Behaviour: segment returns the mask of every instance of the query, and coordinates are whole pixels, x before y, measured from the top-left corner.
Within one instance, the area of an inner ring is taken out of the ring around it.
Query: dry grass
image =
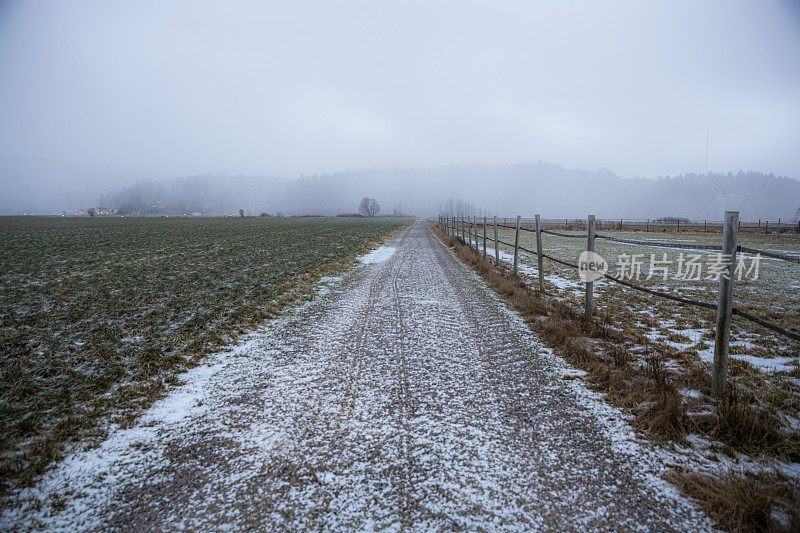
[[[713,437],[737,450],[753,455],[765,453],[789,462],[800,462],[800,439],[781,430],[781,424],[777,414],[771,405],[755,406],[752,401],[747,401],[744,393],[733,381],[727,388],[727,392],[717,403],[717,423],[712,433]]]
[[[717,527],[729,531],[800,531],[800,492],[795,484],[787,478],[774,474],[736,474],[730,473],[720,478],[693,472],[690,473],[674,473],[669,476],[669,481],[673,482],[685,493],[698,500],[705,511],[715,522]]]

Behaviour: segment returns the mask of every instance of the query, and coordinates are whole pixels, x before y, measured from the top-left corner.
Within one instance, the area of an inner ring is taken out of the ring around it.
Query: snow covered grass
[[[735,282],[735,306],[759,316],[764,317],[788,329],[800,330],[797,312],[800,307],[800,291],[796,291],[800,278],[800,267],[794,264],[762,257],[757,280],[748,279]],[[643,254],[642,278],[637,284],[693,299],[715,303],[718,286],[715,280],[684,281],[677,279],[677,254],[692,254],[692,250],[653,248],[598,239],[595,243],[596,252],[603,256],[613,269],[620,254]],[[793,350],[793,355],[799,355],[797,346],[752,323],[739,319],[734,319],[733,335],[755,337],[750,349],[771,356],[777,351]],[[703,245],[720,245],[721,235],[714,233],[664,233],[623,232],[598,230],[600,234],[629,239],[663,241]],[[793,255],[800,255],[800,234],[768,235],[741,233],[739,239],[739,245]],[[585,239],[571,239],[544,234],[544,252],[573,264],[586,245]],[[647,309],[655,308],[657,314],[669,317],[685,315],[698,315],[697,309],[686,309],[666,300],[642,296]],[[660,261],[665,253],[671,270],[665,282],[659,274],[647,281],[649,257],[652,252]],[[545,259],[546,275],[557,274],[574,281],[574,287],[581,288],[576,272]],[[535,234],[521,231],[520,246],[536,250]],[[601,296],[607,289],[612,297],[625,289],[612,283],[605,289],[595,288]],[[536,257],[522,253],[520,263],[532,266],[535,272]],[[501,229],[499,239],[513,243],[513,231]],[[699,312],[699,318],[705,325],[714,321],[713,313]],[[501,244],[501,251],[512,254],[514,250]],[[578,229],[568,233],[581,233]]]
[[[690,359],[693,364],[709,372],[713,356],[715,311],[686,306],[632,290],[610,282],[595,282],[594,304],[599,317],[611,317],[606,324],[608,328],[627,331],[639,340],[631,353],[644,365],[647,353],[659,348],[665,361]],[[746,388],[754,390],[780,412],[790,417],[800,417],[800,344],[775,334],[750,322],[734,317],[731,333],[731,356],[730,375]],[[791,330],[800,331],[800,292],[794,288],[800,278],[799,265],[764,258],[760,263],[759,279],[735,282],[734,298],[736,306]],[[716,281],[706,280],[688,282],[675,279],[676,254],[687,251],[644,247],[598,240],[595,249],[614,267],[618,253],[647,253],[640,285],[681,296],[711,303],[716,302],[718,286]],[[582,305],[583,286],[574,270],[545,259],[545,288],[550,293],[578,310]],[[770,235],[742,233],[738,242],[745,246],[791,254],[800,253],[800,236],[792,234]],[[719,244],[721,235],[713,233],[665,233],[622,232],[599,230],[598,233],[642,240],[676,241],[703,244]],[[544,247],[546,253],[573,263],[585,245],[584,239],[571,239],[545,234]],[[646,281],[647,259],[652,251],[660,259],[665,252],[672,268],[666,282],[658,276]],[[523,253],[519,257],[519,274],[534,287],[538,283],[536,257]],[[535,250],[535,235],[529,232],[521,232],[521,246]],[[501,244],[501,261],[513,261],[513,250]],[[513,231],[501,229],[500,240],[513,243]],[[676,367],[686,367],[685,361]],[[781,394],[771,393],[780,388]]]
[[[61,454],[65,442],[79,438],[101,438],[106,423],[130,424],[144,406],[153,403],[180,372],[278,310],[283,303],[297,297],[309,297],[309,282],[338,262],[349,261],[374,241],[405,221],[381,219],[237,219],[87,218],[73,219],[0,217],[0,369],[0,436],[0,497],[11,485],[28,484]]]

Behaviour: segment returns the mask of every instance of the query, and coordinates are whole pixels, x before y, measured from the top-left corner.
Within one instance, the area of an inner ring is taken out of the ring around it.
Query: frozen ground
[[[701,512],[656,476],[665,467],[659,454],[636,440],[616,411],[604,405],[573,378],[580,376],[542,346],[518,316],[508,310],[480,280],[468,273],[431,234],[423,222],[404,230],[393,244],[341,277],[325,279],[326,287],[313,302],[251,334],[245,342],[184,376],[186,383],[152,408],[137,427],[114,432],[100,448],[74,454],[47,475],[37,488],[21,495],[24,505],[5,511],[0,528],[57,527],[65,530],[106,528],[151,529],[401,530],[468,530],[595,529],[706,530],[711,526]]]

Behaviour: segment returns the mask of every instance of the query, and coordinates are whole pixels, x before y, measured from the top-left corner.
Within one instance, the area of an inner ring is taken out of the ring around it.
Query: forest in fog
[[[119,213],[228,215],[242,209],[246,212],[293,215],[313,214],[328,215],[357,211],[360,199],[365,196],[377,198],[385,215],[397,212],[425,216],[435,213],[445,198],[458,198],[481,207],[486,213],[503,215],[541,213],[547,217],[580,217],[590,213],[609,218],[656,218],[666,216],[718,220],[725,209],[738,209],[743,219],[774,219],[793,220],[800,203],[800,180],[754,172],[693,174],[653,179],[619,177],[609,170],[569,170],[557,164],[540,163],[502,166],[482,165],[456,165],[428,168],[389,167],[301,177],[293,180],[259,176],[208,175],[184,177],[159,182],[145,180],[101,194],[96,205]]]

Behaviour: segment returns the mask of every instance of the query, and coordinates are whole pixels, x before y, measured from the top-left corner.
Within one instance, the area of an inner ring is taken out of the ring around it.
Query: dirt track
[[[562,378],[569,369],[538,342],[525,325],[439,243],[423,223],[417,222],[390,244],[398,249],[388,260],[360,266],[336,280],[311,304],[253,334],[246,344],[189,376],[187,385],[160,402],[137,429],[116,432],[102,448],[73,458],[49,477],[42,490],[62,496],[50,498],[33,523],[64,527],[113,527],[140,529],[242,529],[467,529],[472,530],[589,529],[709,529],[702,514],[652,475],[653,468],[626,451],[636,448],[622,428],[609,423],[602,407],[574,381]],[[21,516],[8,515],[0,525],[21,525]],[[64,508],[51,508],[60,497]]]

